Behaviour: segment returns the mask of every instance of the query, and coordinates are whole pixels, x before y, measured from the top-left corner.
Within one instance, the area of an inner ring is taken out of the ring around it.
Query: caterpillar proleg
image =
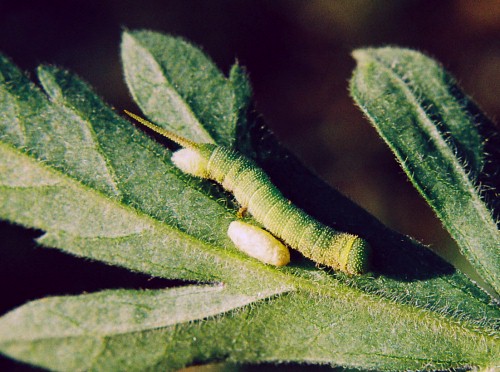
[[[173,163],[184,172],[194,176],[214,180],[233,194],[242,207],[247,209],[249,213],[271,233],[292,248],[297,250],[315,262],[352,275],[358,275],[367,271],[369,262],[370,246],[367,241],[358,236],[343,232],[339,232],[321,223],[288,201],[270,180],[266,173],[251,160],[231,149],[207,143],[196,143],[157,126],[150,122],[125,110],[125,113],[147,127],[179,144],[184,148],[175,152],[172,157]],[[248,253],[247,248],[239,248]],[[264,262],[261,258],[255,257]]]

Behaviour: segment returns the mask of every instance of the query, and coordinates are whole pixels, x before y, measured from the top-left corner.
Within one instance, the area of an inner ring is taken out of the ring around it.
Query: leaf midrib
[[[136,329],[121,331],[115,331],[104,333],[91,332],[87,333],[83,332],[79,334],[56,336],[49,336],[26,338],[17,338],[7,342],[36,342],[46,340],[56,340],[86,338],[90,338],[99,339],[105,341],[113,336],[138,334],[146,332],[153,332],[160,329],[174,327],[178,324],[186,324],[194,322],[204,322],[204,318],[190,320],[164,326],[145,327],[141,329]],[[439,322],[440,326],[448,328],[452,334],[457,324],[457,320],[448,318],[445,314],[439,314],[427,309],[418,308],[407,304],[397,303],[386,299],[382,299],[387,305],[397,307],[398,312],[405,314],[408,318],[419,319],[424,322],[428,321]],[[500,334],[491,332],[485,335],[484,330],[466,321],[461,321],[461,328],[466,330],[473,334],[481,337],[483,341],[492,343],[500,341]],[[362,293],[358,293],[359,297],[356,301],[368,301],[364,307],[367,309],[372,302],[378,303],[382,302],[373,295]],[[266,297],[257,299],[245,305],[236,307],[235,309],[242,308],[260,303],[274,297],[281,295],[286,292],[294,292],[294,290],[271,294]],[[337,296],[329,291],[324,291],[321,295],[326,295],[334,300]],[[315,288],[311,283],[302,287],[309,287],[309,292],[313,294]],[[211,318],[220,314],[227,314],[234,310],[228,309],[210,317]],[[373,354],[393,358],[398,358],[389,354]],[[303,291],[299,290],[294,293],[300,296]],[[345,298],[344,301],[352,301],[352,298]],[[347,286],[345,292],[353,289]],[[444,361],[449,362],[459,363],[455,360]],[[368,353],[361,353],[361,355],[372,355]],[[410,359],[421,360],[420,358],[408,358]],[[65,315],[57,313],[58,316]],[[439,362],[434,359],[433,362]]]
[[[493,241],[500,241],[500,235],[489,212],[477,193],[472,182],[465,172],[462,171],[463,166],[454,155],[453,150],[448,146],[446,142],[435,127],[412,90],[407,85],[404,80],[397,71],[393,69],[380,58],[372,53],[372,58],[384,69],[397,80],[399,86],[404,92],[406,97],[416,108],[424,124],[425,132],[427,136],[445,156],[446,161],[452,164],[453,173],[459,178],[469,199],[469,205],[472,205],[476,213],[483,222],[485,227],[488,226],[490,228],[482,229],[483,233],[487,233]],[[459,233],[461,227],[456,225],[453,219],[450,220],[440,208],[436,208],[431,204],[432,208],[439,217],[443,224],[453,227],[454,232]],[[476,255],[476,250],[471,247],[467,251],[473,257],[476,262],[475,266],[478,267],[483,260]],[[378,132],[386,139],[386,143],[390,146],[395,153],[399,153],[390,140],[389,142],[383,132]],[[427,195],[418,182],[412,183],[419,191],[423,195]],[[481,269],[481,272],[489,276],[490,274]],[[471,244],[467,241],[467,247]],[[459,244],[463,244],[462,240]]]
[[[459,174],[463,182],[467,187],[467,191],[473,198],[474,202],[482,206],[482,203],[477,198],[473,184],[465,172],[457,171],[462,169],[463,165],[458,160],[455,156],[451,148],[447,144],[433,123],[429,118],[426,112],[413,92],[409,87],[397,70],[391,69],[390,65],[385,64],[383,60],[374,54],[372,57],[387,71],[391,72],[396,78],[406,97],[411,100],[411,101],[417,109],[420,116],[425,124],[425,128],[429,138],[433,141],[441,151],[446,154],[446,160],[453,164],[454,173]],[[489,218],[485,218],[484,221],[489,223]],[[415,186],[419,187],[418,184]]]

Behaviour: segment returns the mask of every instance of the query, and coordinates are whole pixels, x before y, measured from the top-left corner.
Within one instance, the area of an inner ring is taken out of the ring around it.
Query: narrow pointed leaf
[[[230,147],[234,143],[236,126],[242,106],[242,96],[235,93],[233,83],[225,78],[209,58],[197,48],[179,38],[175,38],[150,31],[124,32],[121,51],[126,81],[135,100],[147,116],[156,123],[197,142],[213,142]],[[249,85],[244,81],[236,80],[237,84]]]
[[[152,291],[139,291],[113,290],[71,297],[55,297],[29,303],[7,314],[0,319],[0,347],[7,355],[51,369],[62,370],[72,370],[105,369],[99,360],[120,344],[120,354],[107,358],[106,364],[116,370],[130,370],[131,365],[135,365],[135,369],[157,363],[159,356],[165,364],[165,343],[150,345],[157,355],[147,353],[138,358],[122,359],[124,354],[133,355],[138,352],[138,345],[152,333],[161,333],[157,329],[208,318],[262,299],[273,293],[262,291],[251,296],[232,292],[222,286],[189,286],[175,289]],[[122,338],[135,340],[130,343],[121,343]],[[57,358],[53,355],[57,349]]]
[[[372,296],[366,296],[346,288],[338,288],[336,295],[319,297],[298,293],[286,294],[266,301],[254,302],[259,298],[238,295],[219,287],[189,287],[164,291],[108,291],[89,295],[49,298],[30,303],[0,318],[0,346],[5,352],[22,360],[56,370],[175,370],[190,364],[218,360],[255,363],[292,361],[350,366],[374,370],[433,370],[476,365],[483,367],[495,367],[500,361],[500,344],[497,337],[483,334],[466,323],[460,324],[427,311],[396,304],[382,303]],[[222,314],[229,309],[228,303],[235,307],[251,301],[254,305]]]
[[[485,163],[483,143],[486,139],[480,137],[473,113],[478,109],[470,110],[474,105],[460,92],[452,78],[434,61],[417,52],[394,48],[358,49],[354,54],[358,64],[351,81],[351,92],[357,103],[395,154],[413,184],[431,206],[460,247],[462,252],[486,282],[500,294],[500,234],[492,214],[479,193],[479,187],[475,182]]]

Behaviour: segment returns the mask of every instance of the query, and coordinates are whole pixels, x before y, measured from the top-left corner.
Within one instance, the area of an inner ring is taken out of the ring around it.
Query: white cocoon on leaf
[[[290,256],[289,249],[281,242],[271,234],[259,227],[240,221],[233,221],[229,226],[227,233],[230,238],[236,246],[236,247],[250,256],[259,260],[264,263],[277,266],[284,266],[290,262]]]

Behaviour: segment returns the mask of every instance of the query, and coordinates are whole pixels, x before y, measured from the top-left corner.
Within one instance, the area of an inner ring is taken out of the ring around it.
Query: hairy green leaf
[[[360,294],[347,288],[338,288],[334,296],[314,296],[299,292],[255,303],[251,306],[222,314],[231,308],[253,302],[259,298],[238,295],[220,287],[189,287],[162,291],[110,291],[74,297],[56,297],[32,302],[4,316],[0,321],[0,344],[4,351],[19,358],[48,368],[60,370],[175,370],[188,364],[220,360],[239,362],[280,362],[294,360],[309,363],[339,364],[374,370],[423,369],[441,369],[471,365],[495,366],[499,364],[500,344],[497,338],[468,327],[460,327],[452,320],[426,311],[380,301],[373,297]]]
[[[206,58],[197,49],[183,41],[158,34],[126,32],[122,49],[129,81],[135,81],[137,94],[149,73],[158,91],[169,91],[173,111],[193,113],[193,136],[203,128],[215,142],[247,146],[283,189],[306,210],[314,209],[319,219],[366,235],[374,245],[373,273],[356,279],[327,271],[297,257],[291,265],[278,269],[264,265],[236,251],[226,236],[227,226],[237,213],[229,197],[217,187],[182,174],[170,164],[170,152],[112,112],[85,84],[69,73],[48,66],[37,71],[47,97],[5,58],[0,61],[0,109],[5,115],[0,123],[0,217],[47,232],[39,240],[40,244],[156,276],[225,284],[160,291],[110,291],[74,297],[48,298],[28,304],[0,318],[0,351],[14,357],[50,369],[175,369],[190,364],[219,360],[235,362],[289,361],[332,364],[384,370],[447,368],[457,366],[495,366],[499,359],[500,308],[464,276],[417,243],[388,230],[362,210],[321,183],[276,144],[255,119],[245,117],[251,91],[244,71],[235,64],[228,80],[209,63],[190,82],[190,96],[175,82],[183,77],[179,71],[194,71]],[[217,110],[228,115],[205,118],[201,109],[224,91]],[[171,55],[166,69],[158,55],[169,49],[182,51]],[[164,103],[143,108],[148,116]]]
[[[126,81],[135,100],[144,112],[147,112],[150,119],[179,134],[198,142],[213,142],[230,147],[235,141],[236,123],[240,117],[239,112],[246,107],[249,98],[247,77],[235,68],[230,80],[224,77],[214,64],[199,50],[183,40],[148,31],[124,32],[121,51]]]
[[[117,347],[123,337],[133,340],[131,345],[120,345],[127,354],[139,353],[143,339],[147,339],[149,334],[158,333],[156,329],[208,318],[265,298],[270,294],[263,291],[251,296],[235,293],[222,286],[189,286],[180,288],[159,291],[138,291],[114,290],[71,297],[55,297],[29,303],[19,309],[5,315],[0,321],[0,343],[4,351],[19,358],[51,369],[70,370],[107,369],[100,359]],[[151,352],[141,357],[122,360],[115,358],[107,362],[112,369],[119,370],[128,369],[135,364],[135,370],[159,362],[166,357],[165,341],[156,345],[147,345]],[[53,350],[58,350],[58,356],[54,357]]]
[[[351,81],[351,93],[358,104],[395,154],[411,181],[431,206],[460,247],[462,252],[485,281],[500,294],[500,234],[491,212],[480,195],[477,179],[485,164],[483,142],[475,123],[478,118],[473,114],[478,111],[457,87],[455,82],[438,63],[417,52],[398,48],[358,49],[354,54],[358,64]]]

